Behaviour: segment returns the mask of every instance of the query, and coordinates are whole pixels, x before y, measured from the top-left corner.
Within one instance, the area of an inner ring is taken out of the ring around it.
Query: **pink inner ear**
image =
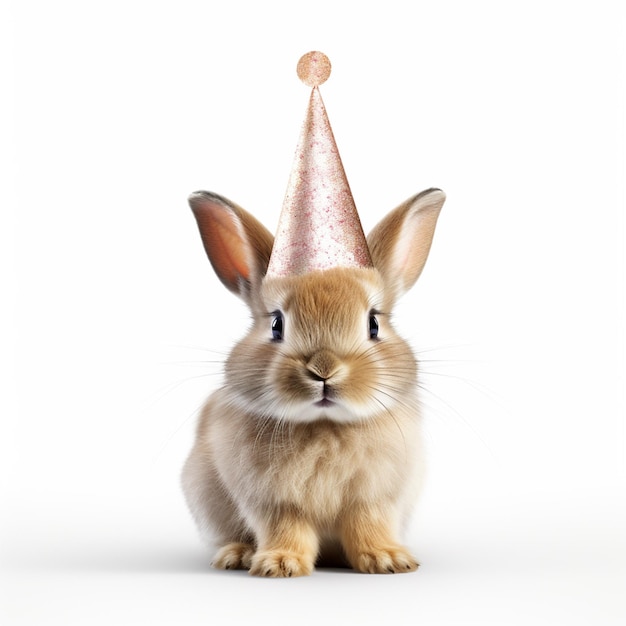
[[[242,238],[237,225],[232,216],[220,206],[212,205],[208,207],[204,206],[209,209],[208,216],[201,212],[199,216],[200,228],[205,248],[218,275],[225,281],[236,285],[240,277],[249,280],[250,268],[246,258]]]

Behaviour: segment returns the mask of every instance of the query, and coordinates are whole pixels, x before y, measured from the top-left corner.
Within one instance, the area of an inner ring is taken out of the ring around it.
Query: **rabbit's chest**
[[[282,445],[268,445],[265,456],[265,462],[258,467],[259,471],[253,479],[257,496],[268,502],[289,503],[320,518],[320,522],[336,518],[347,502],[377,500],[399,490],[402,481],[401,456],[394,441],[376,441],[357,429],[342,429],[324,424],[317,428],[310,426],[299,432],[292,432],[290,438]]]

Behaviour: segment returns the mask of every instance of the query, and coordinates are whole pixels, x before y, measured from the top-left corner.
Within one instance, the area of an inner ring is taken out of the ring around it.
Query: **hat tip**
[[[310,87],[317,87],[325,82],[329,78],[331,71],[331,64],[329,59],[324,53],[317,51],[311,51],[302,56],[299,61],[297,67],[297,75],[303,83]]]

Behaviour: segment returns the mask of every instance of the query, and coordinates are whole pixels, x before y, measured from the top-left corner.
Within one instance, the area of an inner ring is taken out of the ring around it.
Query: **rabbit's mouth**
[[[337,403],[325,397],[321,400],[314,403],[314,406],[324,408],[333,406]]]

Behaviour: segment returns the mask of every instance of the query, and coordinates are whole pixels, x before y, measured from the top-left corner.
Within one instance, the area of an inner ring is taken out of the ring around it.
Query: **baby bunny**
[[[394,573],[415,571],[419,564],[399,540],[421,483],[420,419],[416,394],[417,362],[408,344],[395,333],[390,320],[395,301],[416,282],[426,261],[445,193],[431,188],[407,200],[384,218],[366,238],[371,264],[361,267],[339,267],[289,274],[267,271],[275,238],[249,213],[225,198],[209,192],[196,192],[189,199],[208,258],[222,283],[246,302],[252,312],[252,325],[245,337],[234,347],[225,364],[225,384],[210,397],[201,414],[194,446],[183,470],[183,486],[188,505],[201,531],[220,543],[212,565],[224,569],[242,568],[257,576],[286,577],[310,574],[316,563],[345,564],[360,572]]]

